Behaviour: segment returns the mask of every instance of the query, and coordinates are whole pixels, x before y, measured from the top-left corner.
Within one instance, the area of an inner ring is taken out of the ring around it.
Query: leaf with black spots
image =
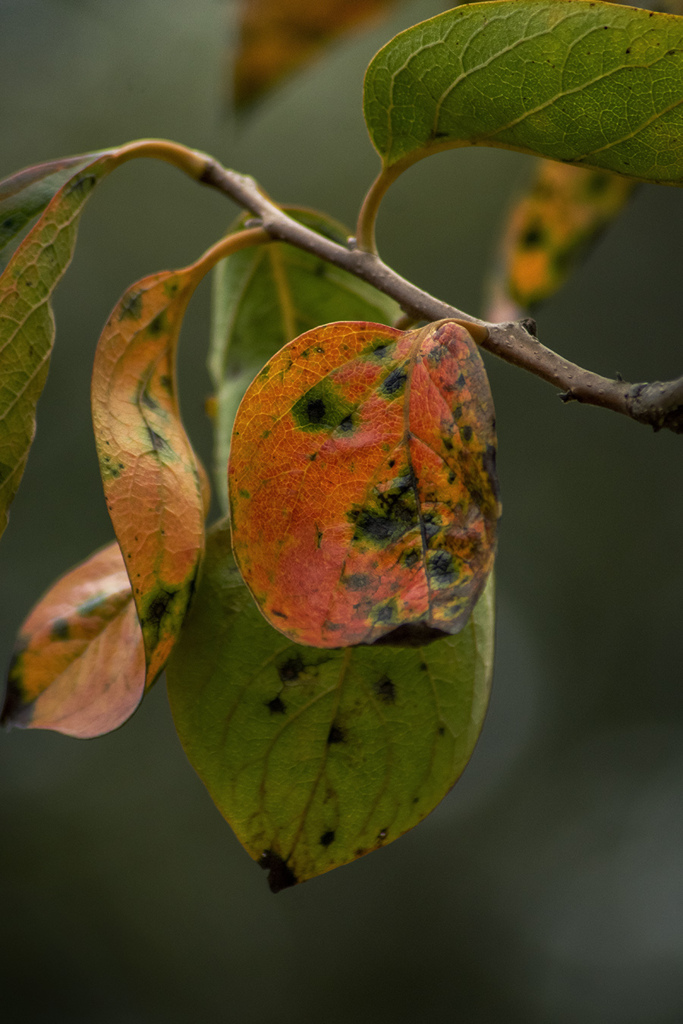
[[[230,504],[235,558],[249,589],[269,622],[293,641],[322,648],[381,641],[411,646],[459,631],[467,620],[492,568],[499,508],[495,472],[495,436],[492,400],[482,360],[470,332],[457,321],[443,321],[407,333],[374,323],[336,323],[310,331],[288,344],[268,362],[246,393],[235,420],[229,469]]]
[[[172,713],[184,750],[218,807],[251,857],[268,872],[271,889],[276,892],[352,861],[389,843],[419,823],[449,791],[469,760],[481,728],[489,698],[493,648],[493,587],[490,581],[462,631],[417,650],[374,645],[326,651],[294,644],[268,625],[255,606],[233,561],[227,520],[208,531],[206,558],[197,597],[166,670]]]
[[[201,471],[180,417],[176,380],[176,350],[183,316],[194,289],[216,260],[204,258],[185,270],[159,273],[143,279],[126,292],[110,316],[97,347],[92,382],[92,410],[97,450],[107,506],[126,564],[144,637],[148,685],[158,676],[177,637],[196,585],[204,541],[204,507]]]

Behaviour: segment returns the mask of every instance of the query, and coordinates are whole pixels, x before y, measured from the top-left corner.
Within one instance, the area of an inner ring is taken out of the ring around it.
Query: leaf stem
[[[404,168],[396,164],[389,168],[383,168],[368,190],[360,209],[356,229],[356,239],[357,247],[362,251],[376,254],[375,225],[380,205],[391,184],[398,178]]]

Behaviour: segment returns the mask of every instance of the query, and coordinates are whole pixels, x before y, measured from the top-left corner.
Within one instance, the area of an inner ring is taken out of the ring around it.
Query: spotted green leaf
[[[469,760],[482,725],[489,695],[493,644],[493,590],[490,582],[463,631],[422,648],[363,647],[323,650],[293,644],[267,624],[256,608],[233,562],[226,521],[209,532],[204,572],[195,603],[167,666],[169,696],[176,727],[187,755],[220,810],[251,857],[268,870],[271,889],[277,891],[347,863],[390,842],[416,825],[449,791]]]
[[[465,145],[498,146],[618,172],[640,180],[679,185],[683,183],[683,20],[675,16],[587,0],[504,0],[497,2],[467,4],[423,22],[394,37],[375,57],[366,72],[364,102],[366,122],[373,142],[386,168],[397,172],[432,152]]]
[[[227,465],[231,432],[236,411],[248,386],[267,360],[297,335],[320,324],[341,320],[368,320],[392,323],[401,312],[395,302],[358,278],[310,254],[284,243],[275,243],[232,254],[214,270],[213,320],[208,368],[216,394],[215,416],[214,478],[217,496],[223,509],[227,509]],[[308,227],[340,244],[346,244],[349,232],[335,220],[310,210],[286,208],[287,212]],[[249,217],[239,219],[234,229],[240,228]]]

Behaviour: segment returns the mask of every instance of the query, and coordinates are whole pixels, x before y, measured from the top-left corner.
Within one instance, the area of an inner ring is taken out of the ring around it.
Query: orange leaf
[[[348,322],[327,325],[299,336],[272,358],[249,388],[237,414],[232,442],[229,476],[234,553],[242,575],[268,621],[292,640],[315,647],[337,647],[378,641],[416,645],[462,629],[492,569],[498,504],[495,479],[495,437],[492,400],[483,364],[470,333],[456,321],[443,321],[407,333],[377,324]]]
[[[145,642],[148,684],[159,674],[176,639],[195,587],[204,540],[204,513],[198,465],[181,421],[177,398],[175,360],[178,337],[185,309],[196,286],[214,261],[201,260],[183,271],[158,273],[139,282],[124,294],[104,329],[97,348],[92,380],[92,408],[97,448],[107,505],[128,571]]]
[[[27,728],[50,729],[82,739],[97,736],[119,727],[137,708],[145,689],[145,663],[141,632],[126,571],[118,544],[113,543],[73,569],[52,586],[32,611],[21,628],[9,674],[7,695],[1,719],[4,724]]]
[[[242,0],[240,7],[240,42],[234,69],[234,101],[239,108],[252,102],[286,76],[316,55],[330,41],[351,28],[374,19],[395,4],[395,0]]]
[[[632,193],[636,183],[608,171],[596,170],[541,159],[529,192],[511,211],[503,243],[503,271],[508,295],[523,308],[532,307],[558,290],[604,228],[620,211]]]

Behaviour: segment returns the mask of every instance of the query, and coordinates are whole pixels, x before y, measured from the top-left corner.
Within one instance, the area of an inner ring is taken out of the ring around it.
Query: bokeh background
[[[678,1024],[683,1018],[683,771],[681,441],[603,411],[562,404],[551,387],[520,371],[488,359],[498,416],[504,516],[499,547],[499,627],[493,698],[481,741],[463,778],[435,812],[410,835],[355,864],[274,897],[193,774],[175,735],[162,683],[123,730],[84,743],[49,733],[11,731],[0,736],[0,1015],[10,1023],[171,1024],[209,1020],[262,1024],[396,1024],[453,1020],[476,1024]],[[396,31],[443,9],[435,0],[404,2],[383,25],[347,38],[238,124],[226,114],[223,95],[225,53],[236,30],[233,5],[217,0],[0,0],[0,177],[30,163],[152,135],[175,138],[256,176],[277,200],[317,206],[350,224],[378,164],[361,119],[362,74],[372,54]],[[5,666],[17,628],[35,600],[56,576],[111,538],[89,429],[89,373],[98,332],[123,288],[146,273],[187,264],[214,240],[236,213],[229,203],[164,165],[140,162],[123,167],[102,186],[85,211],[76,257],[56,296],[57,346],[39,414],[37,440],[0,549],[0,654]],[[568,286],[538,314],[542,341],[597,372],[633,380],[665,379],[681,374],[680,240],[683,235],[683,201],[679,191],[644,187]],[[378,224],[381,253],[399,271],[459,307],[477,313],[499,221],[531,165],[519,154],[479,149],[442,154],[415,167],[391,190]],[[209,288],[204,286],[191,307],[182,339],[181,386],[185,423],[208,463],[211,434],[203,413]]]

